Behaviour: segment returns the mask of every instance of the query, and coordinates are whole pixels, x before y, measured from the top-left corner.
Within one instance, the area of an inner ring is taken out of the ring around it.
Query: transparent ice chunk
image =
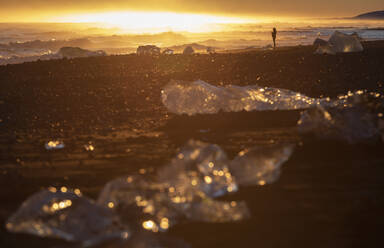
[[[338,31],[335,31],[330,38],[328,42],[331,44],[335,52],[358,52],[363,51],[363,47],[358,36],[354,35],[355,34],[349,35],[345,34]]]
[[[113,209],[121,218],[124,222],[133,223],[138,227],[147,230],[155,232],[162,231],[167,231],[170,227],[176,223],[182,214],[176,209],[172,203],[172,199],[168,195],[168,189],[163,185],[159,184],[152,180],[141,175],[136,176],[132,176],[116,179],[108,183],[101,192],[97,201],[98,204]]]
[[[261,185],[270,184],[274,182],[279,179],[280,173],[280,169],[283,163],[284,163],[289,159],[292,154],[294,150],[294,145],[271,145],[266,147],[257,147],[247,150],[240,152],[238,156],[232,161],[230,165],[230,169],[232,173],[235,177],[237,181],[240,186]]]
[[[45,149],[50,150],[54,150],[63,149],[65,146],[64,142],[59,140],[52,140],[45,143]]]
[[[206,195],[199,188],[194,186],[187,182],[171,186],[169,183],[162,184],[152,180],[146,179],[141,176],[117,179],[107,184],[98,199],[98,204],[110,207],[120,216],[122,220],[131,223],[137,223],[135,227],[154,232],[162,232],[166,231],[172,226],[182,221],[190,220],[195,221],[217,222],[238,221],[248,217],[248,210],[244,203],[238,203],[217,202]],[[210,211],[213,207],[217,207],[216,211]],[[232,218],[228,216],[232,214]]]
[[[299,121],[298,122],[298,129],[301,134],[306,135],[311,135],[318,139],[337,140],[343,141],[352,144],[376,140],[378,133],[378,129],[376,124],[375,115],[360,109],[354,108],[344,108],[346,109],[330,108],[326,109],[320,106],[308,110],[302,113]]]
[[[320,39],[316,39],[314,43],[314,45],[318,45],[318,49],[314,52],[317,54],[329,54],[333,55],[337,53],[360,52],[364,50],[362,45],[361,42],[361,38],[359,37],[357,33],[355,33],[351,35],[345,34],[338,31],[335,31],[330,38],[329,41],[325,41]]]
[[[197,114],[213,114],[222,111],[227,112],[250,111],[259,110],[257,111],[272,110],[283,110],[304,109],[321,103],[322,100],[308,97],[299,93],[284,89],[254,86],[245,86],[241,87],[232,85],[224,87],[214,86],[200,80],[192,82],[188,82],[172,80],[162,91],[162,102],[171,113],[192,115]]]
[[[91,200],[81,195],[80,191],[77,189],[73,191],[64,187],[57,189],[52,187],[46,190],[43,190],[30,196],[12,216],[7,220],[6,227],[9,232],[19,232],[32,234],[43,237],[61,238],[70,241],[82,242],[87,245],[95,244],[101,241],[113,238],[128,238],[130,235],[129,231],[121,226],[111,210],[97,205]]]
[[[180,151],[175,158],[172,159],[170,163],[159,170],[158,175],[159,180],[170,187],[177,189],[176,193],[189,197],[189,191],[193,192],[197,190],[204,192],[208,197],[218,197],[237,190],[237,185],[228,167],[230,161],[229,161],[225,152],[218,145],[204,143],[199,141],[190,140]]]

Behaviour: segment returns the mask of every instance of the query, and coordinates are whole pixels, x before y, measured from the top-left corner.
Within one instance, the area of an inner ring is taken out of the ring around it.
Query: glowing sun
[[[219,26],[223,24],[236,23],[244,23],[248,21],[240,18],[198,14],[188,14],[164,12],[108,12],[102,13],[83,14],[66,16],[54,19],[54,21],[76,23],[99,23],[105,25],[103,26],[117,27],[123,30],[133,32],[151,32],[174,31],[205,32],[211,32]]]

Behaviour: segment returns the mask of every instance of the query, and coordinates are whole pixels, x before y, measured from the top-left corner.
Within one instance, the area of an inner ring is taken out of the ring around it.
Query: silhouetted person
[[[274,50],[276,47],[276,41],[277,31],[275,27],[274,26],[272,33],[272,37],[274,45]]]

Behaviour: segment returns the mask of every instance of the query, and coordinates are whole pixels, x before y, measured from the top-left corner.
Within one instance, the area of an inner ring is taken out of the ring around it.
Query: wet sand
[[[200,79],[215,85],[258,85],[290,89],[314,97],[327,96],[334,97],[352,90],[364,89],[382,92],[384,81],[384,41],[364,43],[365,52],[334,55],[313,55],[315,47],[307,46],[279,49],[275,51],[249,51],[245,53],[202,55],[172,55],[155,58],[132,55],[42,61],[17,65],[0,66],[0,247],[51,247],[63,245],[62,241],[5,232],[4,223],[6,218],[15,211],[25,198],[44,187],[65,185],[80,188],[85,195],[95,198],[105,183],[114,178],[134,172],[141,168],[157,168],[167,163],[188,139],[193,138],[218,144],[231,156],[247,147],[272,143],[296,143],[298,147],[290,160],[284,166],[279,182],[263,187],[246,187],[224,199],[246,200],[253,217],[245,222],[221,224],[191,223],[177,225],[170,230],[169,236],[182,238],[194,247],[251,247],[381,247],[382,209],[384,205],[384,156],[382,144],[353,146],[332,142],[318,142],[302,140],[294,129],[300,111],[285,111],[254,113],[223,113],[213,116],[177,116],[167,112],[160,99],[160,91],[171,79],[190,80]],[[45,151],[44,143],[53,138],[63,139],[67,147],[58,151]],[[91,141],[95,148],[95,152],[86,152],[83,146]]]

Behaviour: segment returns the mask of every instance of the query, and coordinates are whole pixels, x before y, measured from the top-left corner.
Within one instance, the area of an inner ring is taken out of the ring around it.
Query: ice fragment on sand
[[[139,46],[137,49],[136,53],[139,55],[149,55],[153,56],[156,55],[160,55],[160,48],[154,45],[146,45],[144,46]]]
[[[274,182],[279,179],[280,173],[280,169],[283,163],[285,163],[290,157],[294,149],[294,145],[273,145],[265,147],[257,147],[247,150],[240,152],[238,156],[232,161],[230,165],[230,169],[232,173],[235,177],[237,181],[240,186],[258,185],[262,185],[269,184]]]
[[[230,192],[237,191],[237,185],[228,167],[229,161],[225,152],[218,145],[204,143],[199,141],[190,140],[180,151],[174,159],[172,159],[170,163],[159,170],[158,175],[159,180],[177,189],[179,194],[189,197],[189,191],[193,192],[197,190],[204,192],[208,197],[216,197],[224,195]]]
[[[45,143],[45,149],[49,150],[53,150],[60,149],[64,148],[65,146],[64,142],[63,142],[59,140],[52,140]]]
[[[190,46],[187,46],[183,51],[184,56],[185,55],[189,55],[194,53],[194,49]]]
[[[156,232],[165,231],[175,224],[180,215],[178,211],[173,205],[168,193],[168,189],[152,180],[141,175],[139,176],[132,176],[116,179],[108,183],[104,188],[100,194],[97,203],[110,208],[118,214],[122,220],[131,223],[135,223],[136,227],[134,228],[142,228],[146,230]]]
[[[119,227],[118,222],[110,210],[97,205],[91,200],[82,196],[78,190],[73,191],[64,187],[60,189],[52,188],[35,193],[24,202],[15,214],[12,215],[7,221],[6,228],[12,232],[19,232],[32,234],[43,237],[61,238],[70,241],[82,242],[85,244],[92,244],[104,240],[112,238],[123,238],[129,236],[129,232]]]
[[[171,177],[169,183],[163,183],[146,178],[143,176],[130,177],[117,179],[107,184],[100,195],[98,200],[98,204],[111,207],[122,219],[131,223],[136,223],[136,228],[142,228],[147,231],[158,232],[166,231],[172,226],[181,221],[185,220],[213,222],[239,221],[249,216],[248,210],[245,204],[233,202],[231,208],[228,202],[217,202],[202,192],[196,184],[195,187],[187,177],[185,183],[174,183]],[[215,211],[210,211],[213,207],[217,207]]]
[[[342,33],[338,31],[335,31],[330,38],[328,42],[325,43],[319,39],[316,39],[314,45],[318,45],[318,49],[314,53],[321,54],[333,54],[340,53],[355,52],[359,52],[364,50],[362,45],[360,41],[360,37],[356,34],[349,35]]]
[[[343,141],[352,144],[359,143],[374,142],[379,139],[379,119],[380,117],[378,113],[383,110],[384,106],[383,96],[378,93],[366,93],[362,91],[356,91],[355,93],[349,92],[348,95],[338,97],[339,100],[334,102],[334,104],[330,107],[318,106],[302,112],[300,120],[298,122],[298,130],[302,135],[313,136],[318,139],[335,140]]]
[[[190,115],[199,114],[214,114],[220,111],[231,112],[246,111],[283,110],[290,110],[307,108],[317,104],[320,104],[321,100],[308,97],[299,93],[284,89],[254,86],[246,86],[242,87],[232,85],[224,87],[214,86],[200,80],[192,82],[188,82],[172,80],[162,91],[162,101],[169,111],[178,114],[186,114]]]

